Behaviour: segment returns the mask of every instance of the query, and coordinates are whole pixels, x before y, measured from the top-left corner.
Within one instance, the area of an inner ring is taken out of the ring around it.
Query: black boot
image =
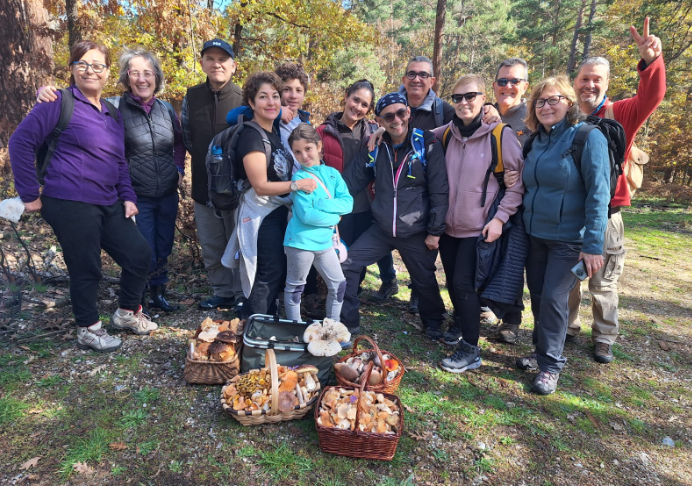
[[[150,300],[147,297],[147,295],[148,285],[143,291],[140,305],[141,305],[142,309],[141,309],[144,314],[149,315],[150,315],[149,311],[148,310]]]
[[[160,285],[151,285],[151,297],[152,299],[150,305],[153,308],[157,308],[161,309],[165,312],[171,312],[179,310],[181,306],[177,306],[169,304],[165,298],[165,284]]]

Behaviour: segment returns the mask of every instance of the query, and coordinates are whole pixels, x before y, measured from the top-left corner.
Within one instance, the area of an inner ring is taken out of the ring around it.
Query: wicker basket
[[[361,385],[360,387],[326,387],[320,395],[319,400],[314,412],[315,422],[319,440],[320,449],[324,452],[356,458],[391,461],[395,455],[398,442],[402,435],[404,422],[403,415],[404,411],[401,402],[397,396],[389,393],[382,393],[385,397],[396,403],[399,408],[400,419],[396,434],[383,434],[359,431],[360,399],[365,388]],[[333,388],[351,389],[360,388],[361,393],[358,400],[356,420],[354,430],[350,430],[321,426],[316,422],[319,415],[319,407],[326,392]]]
[[[377,385],[366,385],[365,390],[374,391],[380,393],[395,393],[398,388],[403,376],[406,371],[402,361],[391,352],[385,351],[384,353],[388,354],[399,363],[401,371],[392,381],[387,380],[387,373],[382,372],[383,378],[382,384]],[[339,363],[344,362],[353,356],[358,356],[364,352],[370,352],[374,351],[380,359],[380,363],[384,364],[382,357],[383,353],[375,342],[367,336],[361,335],[354,340],[353,353],[339,360]],[[361,384],[351,382],[342,377],[336,371],[336,380],[339,385],[359,388]],[[368,341],[372,345],[372,349],[358,351],[358,345],[361,339]],[[363,381],[365,374],[360,378]]]
[[[240,372],[240,359],[242,348],[242,343],[238,343],[235,347],[236,354],[231,360],[223,362],[195,360],[191,359],[189,350],[187,355],[184,372],[184,377],[187,383],[192,384],[196,384],[215,385],[224,384]]]
[[[303,418],[310,410],[318,399],[318,393],[303,406],[299,405],[289,412],[280,412],[278,404],[279,390],[279,385],[277,364],[275,354],[272,349],[267,349],[265,353],[265,359],[266,367],[270,370],[271,378],[271,406],[269,411],[262,410],[248,411],[236,411],[227,403],[223,396],[227,385],[222,388],[221,395],[221,401],[224,412],[230,415],[242,424],[246,426],[280,422]],[[320,381],[316,379],[317,391],[320,389]]]

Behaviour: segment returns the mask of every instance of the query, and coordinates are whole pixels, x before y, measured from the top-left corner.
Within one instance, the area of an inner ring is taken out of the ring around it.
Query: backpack
[[[627,161],[624,165],[623,171],[629,188],[630,198],[633,198],[636,191],[642,187],[644,167],[649,161],[649,155],[644,152],[633,143],[632,143]],[[603,118],[615,120],[614,113],[614,103],[612,103],[607,106]]]
[[[491,133],[491,163],[488,169],[484,180],[483,193],[481,203],[481,207],[485,207],[488,185],[491,173],[496,177],[501,189],[504,189],[504,168],[502,152],[502,135],[505,128],[512,129],[508,124],[498,123],[493,129]],[[445,154],[451,135],[451,123],[445,131],[442,138],[442,142],[443,150]]]
[[[413,153],[411,158],[411,162],[417,158],[419,159],[424,169],[427,169],[427,161],[425,157],[424,133],[421,129],[413,128],[410,141],[413,148]],[[378,155],[379,149],[379,145],[377,145],[373,151],[369,152],[368,156],[369,162],[366,163],[366,167],[374,169]]]
[[[217,134],[210,143],[205,160],[205,165],[208,177],[208,197],[207,206],[213,208],[218,217],[218,210],[235,210],[239,204],[240,197],[251,185],[240,177],[243,172],[242,167],[242,160],[238,160],[236,152],[239,139],[245,129],[255,130],[260,133],[264,144],[266,158],[268,167],[271,160],[271,144],[261,126],[256,121],[244,121],[244,115],[239,115],[237,123]]]
[[[444,111],[442,98],[436,97],[433,106],[433,111],[435,122],[436,127],[440,127],[440,126],[444,125]]]
[[[61,134],[69,124],[74,111],[75,102],[73,93],[69,90],[64,88],[57,91],[62,93],[61,102],[61,108],[59,120],[51,133],[36,151],[36,171],[37,179],[40,185],[44,185],[44,178],[55,150],[57,146],[58,140]],[[101,100],[106,106],[111,117],[116,121],[119,119],[117,109],[108,101],[102,98]]]
[[[588,116],[583,124],[579,128],[575,136],[570,149],[564,155],[571,154],[574,162],[581,175],[581,159],[585,143],[591,130],[599,129],[606,139],[608,147],[610,174],[610,200],[614,197],[619,177],[622,175],[626,148],[626,139],[624,129],[621,124],[614,120],[595,116]],[[524,145],[523,149],[524,159],[527,156],[531,149],[534,140],[538,134],[536,130],[527,140]],[[608,212],[609,219],[612,213],[609,201]]]

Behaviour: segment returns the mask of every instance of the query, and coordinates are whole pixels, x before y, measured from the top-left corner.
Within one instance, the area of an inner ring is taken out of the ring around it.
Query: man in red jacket
[[[641,36],[635,27],[630,27],[631,34],[637,45],[641,58],[637,67],[640,78],[637,94],[632,98],[611,102],[606,95],[610,74],[608,61],[599,57],[586,59],[581,65],[574,82],[574,88],[579,98],[580,109],[584,114],[612,118],[619,122],[625,130],[627,146],[625,164],[630,163],[630,152],[637,132],[662,101],[666,91],[666,79],[661,40],[649,32],[649,18],[646,18]],[[620,211],[622,206],[630,206],[631,197],[626,179],[624,175],[619,178],[615,194],[611,201],[611,216],[606,230],[604,246],[604,265],[589,281],[589,289],[592,294],[593,310],[592,337],[594,344],[594,360],[603,363],[609,363],[613,360],[612,347],[618,334],[618,295],[617,284],[624,267],[624,228]],[[570,310],[568,336],[576,336],[580,330],[578,310],[581,299],[581,290],[578,284],[571,293],[569,304]]]

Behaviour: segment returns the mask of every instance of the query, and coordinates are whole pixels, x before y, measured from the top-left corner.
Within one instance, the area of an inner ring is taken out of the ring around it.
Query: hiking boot
[[[537,394],[542,395],[547,395],[551,394],[555,392],[560,374],[559,373],[555,373],[540,371],[536,376],[531,387],[531,391]]]
[[[574,335],[567,333],[566,335],[565,342],[568,343],[574,342],[577,338],[578,335]]]
[[[600,342],[596,342],[594,350],[594,360],[600,363],[607,364],[612,362],[614,358],[612,351],[612,346],[609,344]]]
[[[394,295],[398,293],[399,289],[396,280],[393,280],[389,282],[383,282],[379,290],[367,299],[371,302],[380,303],[385,301]]]
[[[176,311],[180,309],[180,305],[173,305],[169,303],[165,297],[166,284],[151,286],[151,296],[150,307],[155,308],[161,309],[165,312],[172,312]],[[148,314],[143,308],[142,310],[143,313]]]
[[[117,337],[109,335],[102,327],[101,321],[98,322],[88,327],[79,327],[77,331],[77,347],[86,350],[90,349],[99,352],[110,352],[119,348],[122,344],[121,340]]]
[[[151,321],[147,315],[142,312],[141,306],[139,306],[138,311],[134,312],[130,310],[119,308],[115,312],[111,321],[111,326],[116,329],[130,331],[138,335],[147,335],[158,328],[157,324]]]
[[[303,314],[309,317],[314,319],[321,320],[326,317],[326,311],[324,303],[320,301],[319,295],[315,294],[306,295],[302,300],[301,305]]]
[[[450,327],[448,331],[443,334],[442,338],[444,343],[448,345],[455,345],[459,344],[462,340],[462,333],[461,326],[455,323],[454,325]]]
[[[481,315],[480,313],[481,324],[494,325],[498,320],[494,313],[487,307],[481,307]]]
[[[474,346],[462,340],[459,348],[453,355],[442,360],[440,364],[443,370],[453,373],[460,373],[465,371],[479,368],[481,366],[480,349],[478,346]]]
[[[442,331],[438,328],[434,328],[426,327],[425,329],[425,333],[427,337],[431,339],[433,341],[438,342],[443,336],[443,335]]]
[[[533,371],[538,369],[537,356],[535,351],[531,355],[524,357],[518,358],[516,361],[516,365],[518,369],[524,370]]]
[[[419,301],[417,296],[412,291],[408,307],[408,312],[412,314],[418,314],[419,312]]]
[[[204,310],[231,309],[233,309],[236,303],[236,299],[232,297],[226,297],[214,296],[198,304],[199,309]]]
[[[498,329],[498,341],[511,344],[515,344],[518,338],[518,334],[519,326],[515,324],[509,324],[503,322],[502,326]]]

